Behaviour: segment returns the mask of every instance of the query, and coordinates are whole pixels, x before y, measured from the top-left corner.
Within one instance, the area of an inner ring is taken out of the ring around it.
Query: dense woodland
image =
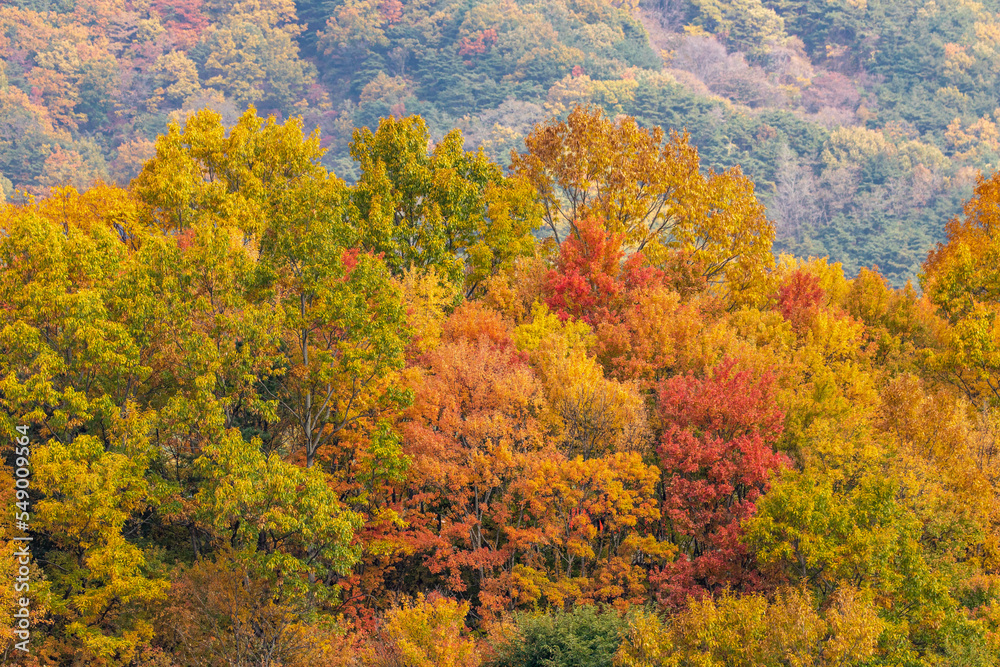
[[[414,0],[8,0],[0,4],[0,189],[14,202],[68,184],[82,191],[97,178],[125,186],[152,154],[155,137],[196,110],[210,105],[231,125],[249,105],[280,118],[303,117],[307,132],[320,127],[325,166],[352,183],[361,175],[349,149],[354,127],[377,128],[379,117],[421,114],[435,141],[459,126],[469,150],[479,147],[505,167],[534,125],[584,102],[633,117],[643,126],[687,130],[706,167],[722,170],[738,165],[752,178],[777,230],[776,249],[799,256],[830,256],[853,278],[861,267],[876,265],[896,288],[915,278],[927,251],[940,239],[943,225],[971,195],[977,170],[991,175],[1000,163],[1000,5],[994,0]]]
[[[923,265],[920,288],[895,289],[874,269],[848,279],[841,264],[773,255],[774,228],[749,179],[738,170],[707,171],[685,137],[580,106],[531,130],[505,170],[452,131],[436,143],[420,116],[392,117],[352,135],[356,179],[350,185],[323,167],[320,133],[248,111],[231,127],[209,109],[171,126],[130,186],[57,187],[45,197],[0,208],[0,423],[8,467],[23,424],[31,446],[32,648],[28,657],[12,652],[16,561],[8,548],[0,557],[0,633],[7,658],[31,665],[500,667],[505,666],[989,666],[1000,660],[1000,247],[1000,177],[980,179],[973,196]],[[8,541],[16,534],[13,468],[3,467],[0,524]]]
[[[0,531],[11,546],[18,501],[30,503],[32,639],[27,657],[13,650],[17,562],[10,547],[0,552],[0,662],[46,666],[617,667],[991,666],[1000,663],[1000,239],[1000,19],[995,1],[523,0],[18,0],[0,4],[0,500]],[[23,430],[32,449],[29,499],[17,498],[13,474]]]

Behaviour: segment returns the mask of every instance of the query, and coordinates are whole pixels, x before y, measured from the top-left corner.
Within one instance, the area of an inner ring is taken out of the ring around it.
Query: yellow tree
[[[963,219],[954,218],[946,227],[946,241],[939,244],[928,256],[921,279],[927,297],[946,322],[937,328],[938,342],[926,356],[928,368],[942,379],[954,385],[978,405],[985,401],[1000,405],[1000,324],[998,302],[1000,298],[1000,244],[997,240],[997,232],[1000,228],[1000,174],[987,179],[980,177],[973,196],[966,205]]]
[[[584,602],[605,602],[623,608],[644,602],[647,594],[646,574],[650,564],[664,562],[676,553],[674,545],[659,541],[653,535],[661,513],[654,492],[660,473],[656,467],[646,465],[638,453],[615,453],[585,460],[581,455],[571,459],[551,451],[547,456],[539,456],[518,488],[520,501],[518,515],[530,520],[539,537],[522,558],[524,565],[514,570],[521,586],[534,590],[532,603],[542,601],[555,607]]]
[[[398,290],[393,286],[383,261],[356,248],[359,238],[347,219],[349,207],[347,187],[318,163],[322,154],[317,134],[304,137],[300,119],[278,125],[273,118],[263,121],[252,108],[228,132],[217,113],[205,110],[188,120],[183,130],[175,124],[157,143],[157,153],[132,185],[145,204],[149,222],[167,231],[191,231],[196,240],[202,227],[232,229],[253,264],[245,281],[254,285],[253,294],[244,295],[258,309],[267,305],[277,316],[260,315],[271,321],[275,348],[263,353],[280,356],[269,370],[257,369],[259,396],[278,406],[285,432],[293,435],[287,445],[303,452],[307,467],[314,464],[318,450],[352,424],[404,403],[406,399],[387,379],[401,367],[406,331]]]
[[[635,616],[614,660],[615,667],[680,667],[690,665],[709,667],[760,667],[764,666],[827,667],[864,664],[880,655],[878,641],[885,626],[868,596],[851,587],[840,588],[826,608],[817,608],[816,600],[806,592],[791,588],[780,588],[771,599],[761,595],[734,596],[726,594],[715,600],[708,598],[693,602],[689,608],[666,622],[651,614],[641,612]]]
[[[182,127],[174,122],[169,125],[167,133],[157,138],[154,158],[146,163],[142,171],[132,184],[131,189],[146,206],[146,222],[163,230],[181,230],[192,225],[197,218],[242,229],[248,237],[260,237],[266,224],[268,209],[275,194],[299,183],[324,179],[328,175],[319,162],[322,154],[317,133],[304,137],[300,118],[279,125],[273,118],[261,119],[252,105],[232,128],[226,128],[219,113],[205,109],[190,117]]]
[[[576,107],[565,121],[553,120],[541,126],[525,139],[526,153],[512,155],[512,171],[526,178],[534,187],[545,208],[544,219],[556,241],[561,243],[569,234],[578,235],[577,222],[591,217],[603,219],[610,233],[623,235],[626,249],[643,252],[654,264],[677,252],[712,281],[726,280],[739,289],[762,279],[764,270],[773,265],[771,250],[774,232],[762,205],[754,196],[753,183],[735,168],[725,172],[701,174],[697,150],[688,143],[687,137],[673,132],[668,138],[661,128],[641,129],[632,117],[606,118],[599,109]]]
[[[469,604],[438,596],[429,598],[420,595],[411,603],[391,610],[387,613],[383,633],[387,641],[388,655],[382,656],[386,664],[405,664],[417,667],[475,667],[481,663],[473,640],[465,635],[464,620],[469,611]]]
[[[155,571],[153,551],[127,540],[128,527],[163,499],[163,489],[149,472],[158,454],[147,438],[156,414],[138,405],[149,385],[149,358],[157,342],[149,330],[148,300],[130,293],[128,281],[119,279],[134,268],[133,259],[117,233],[99,219],[85,221],[69,195],[65,218],[49,219],[59,207],[10,208],[4,224],[9,233],[0,240],[0,297],[5,305],[0,326],[0,425],[8,438],[20,424],[29,426],[33,449],[34,487],[46,496],[36,504],[33,526],[46,540],[44,559],[51,598],[51,627],[39,640],[53,652],[95,664],[129,663],[152,637],[148,606],[164,596],[165,582]]]

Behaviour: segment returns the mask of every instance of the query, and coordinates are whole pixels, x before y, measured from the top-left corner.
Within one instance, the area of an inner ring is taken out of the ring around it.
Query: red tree
[[[658,396],[659,410],[665,429],[658,452],[663,473],[663,518],[665,535],[679,547],[679,559],[651,576],[663,604],[681,606],[689,596],[699,597],[728,587],[746,590],[757,589],[761,583],[748,550],[740,541],[740,522],[755,512],[754,502],[768,487],[769,474],[785,462],[785,456],[774,452],[774,444],[781,433],[784,416],[776,403],[771,374],[757,377],[749,371],[737,371],[733,360],[725,360],[715,368],[710,378],[700,379],[691,374],[671,378],[662,384]]]
[[[161,17],[171,36],[178,44],[186,46],[193,46],[201,34],[209,24],[209,19],[203,11],[203,0],[153,0],[152,9]]]
[[[458,53],[460,56],[473,55],[480,55],[488,52],[491,46],[496,43],[498,36],[495,29],[490,28],[477,33],[474,39],[469,36],[463,37],[459,45],[459,49]]]
[[[820,286],[818,276],[796,269],[783,283],[778,289],[778,307],[783,316],[791,322],[796,332],[801,333],[805,330],[818,312],[824,293]]]
[[[564,320],[570,317],[581,319],[591,324],[616,318],[624,306],[629,302],[628,293],[661,278],[661,272],[644,264],[642,253],[634,253],[626,259],[623,247],[623,235],[609,233],[600,220],[589,219],[577,222],[577,233],[569,236],[560,246],[560,254],[556,268],[551,271],[547,279],[548,305]]]

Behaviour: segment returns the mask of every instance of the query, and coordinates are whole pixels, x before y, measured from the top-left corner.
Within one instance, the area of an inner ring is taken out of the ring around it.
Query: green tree
[[[557,612],[536,616],[522,615],[517,617],[517,630],[513,636],[494,647],[495,655],[483,664],[499,667],[595,667],[611,664],[628,621],[612,609],[601,611],[594,605],[582,605],[566,612]]]
[[[539,210],[531,196],[531,190],[521,179],[504,176],[499,166],[489,161],[482,152],[465,152],[461,133],[453,130],[431,149],[427,126],[419,116],[398,120],[384,117],[375,133],[367,128],[356,130],[350,150],[362,173],[352,192],[352,218],[360,232],[362,247],[383,255],[388,265],[398,275],[412,266],[422,269],[434,266],[456,281],[464,280],[467,294],[472,295],[483,280],[510,264],[518,256],[530,253],[534,243],[532,233],[539,224]]]

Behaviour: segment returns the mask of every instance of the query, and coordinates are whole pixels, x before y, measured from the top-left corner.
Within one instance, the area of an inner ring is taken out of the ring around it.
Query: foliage
[[[698,596],[721,585],[753,591],[759,584],[753,565],[739,539],[739,523],[753,515],[757,498],[768,491],[770,473],[782,466],[782,459],[773,449],[781,433],[783,416],[775,404],[771,376],[753,378],[749,371],[735,371],[732,360],[725,360],[702,382],[692,376],[676,376],[663,383],[658,396],[659,410],[666,426],[658,452],[662,475],[664,530],[683,556],[656,577],[662,602],[681,606],[688,596]]]
[[[7,4],[0,16],[0,197],[23,201],[67,185],[82,191],[98,180],[131,181],[163,127],[209,106],[232,124],[247,105],[284,118],[301,117],[307,130],[320,129],[324,164],[352,183],[367,169],[351,148],[356,127],[375,133],[383,119],[420,114],[435,144],[448,135],[449,152],[482,148],[487,158],[507,167],[538,123],[555,116],[564,121],[577,105],[600,107],[608,116],[631,115],[640,128],[676,131],[718,177],[717,191],[746,219],[750,182],[776,225],[778,249],[803,256],[832,256],[852,277],[863,267],[877,265],[895,287],[916,276],[924,254],[940,237],[940,221],[960,211],[978,168],[992,174],[1000,163],[995,6],[949,0],[929,8],[910,0],[892,0],[885,8],[851,0],[695,0],[671,3],[660,0],[432,0],[415,4],[392,0],[251,0],[234,4],[205,0],[126,2],[107,0],[24,0]],[[509,205],[502,187],[488,199],[500,221],[473,221],[462,234],[475,250],[463,258],[473,287],[523,246],[524,232],[538,220]],[[485,233],[505,236],[509,247],[494,257],[478,242]],[[485,181],[499,182],[479,169],[459,169],[482,198]],[[431,234],[425,253],[443,241]],[[747,180],[724,176],[736,167]]]
[[[484,151],[469,151],[460,132],[436,135],[436,120],[396,113],[353,136],[358,178],[350,185],[327,170],[322,132],[305,133],[309,120],[205,109],[177,118],[157,140],[128,148],[130,170],[146,157],[131,186],[54,187],[45,198],[16,195],[0,207],[0,448],[0,500],[31,507],[32,664],[43,665],[678,665],[993,665],[1000,655],[1000,407],[997,399],[995,242],[1000,177],[981,178],[971,201],[924,264],[922,289],[897,288],[875,267],[853,273],[837,262],[772,255],[774,231],[750,182],[737,171],[711,172],[688,139],[583,105],[546,122],[511,102],[528,141],[507,172]],[[440,36],[475,67],[516,47],[493,21],[550,19],[613,50],[620,34],[596,31],[635,3],[556,3],[454,4],[455,17],[426,18],[434,4],[384,2],[313,3],[298,8],[321,34],[303,44],[360,73],[373,54],[428,44],[396,41],[403,29],[428,31],[461,15],[465,32]],[[169,32],[170,50],[149,47],[164,105],[226,82],[204,79],[207,44],[229,49],[220,69],[266,65],[238,35],[254,29],[304,36],[289,2],[152,4],[134,28],[149,41]],[[776,140],[801,139],[831,179],[915,177],[944,154],[880,128],[851,125],[803,139],[790,116],[759,115],[797,130]],[[705,41],[705,29],[732,29],[733,40],[760,40],[752,68],[781,49],[781,7],[701,5],[686,34]],[[654,106],[678,90],[657,72],[614,81],[571,71],[551,106],[597,90],[607,104]],[[32,105],[51,132],[83,133],[102,111],[96,92],[83,107],[55,103],[66,78],[35,72],[33,98],[4,86],[1,100]],[[366,103],[384,95],[410,105],[405,71],[375,77],[359,93]],[[32,54],[68,73],[76,58],[17,28],[1,39],[34,39]],[[83,170],[83,138],[53,151],[48,176]],[[19,531],[10,511],[0,521],[0,570],[21,573],[12,548]],[[47,32],[34,3],[0,9],[0,19]],[[292,66],[268,80],[270,99],[305,88]],[[82,1],[44,15],[70,32],[90,5]],[[970,135],[989,142],[990,128],[953,126],[948,140],[967,154]],[[0,584],[0,615],[9,620],[18,608],[16,578]],[[31,466],[30,490],[17,489],[12,471]],[[106,79],[97,65],[82,70],[96,91]],[[708,42],[688,41],[673,58],[689,58]],[[6,660],[16,636],[0,628]],[[538,53],[517,67],[545,66]]]
[[[964,220],[954,219],[947,225],[947,240],[930,253],[922,279],[927,296],[950,325],[940,334],[943,339],[942,349],[929,360],[974,402],[987,401],[994,403],[1000,398],[997,373],[996,310],[995,306],[996,272],[993,259],[997,250],[992,231],[1000,220],[1000,177],[996,175],[987,180],[981,177],[973,197],[966,203]]]
[[[711,281],[724,275],[731,286],[755,282],[772,261],[769,250],[773,231],[753,193],[753,185],[736,170],[704,176],[699,172],[697,152],[677,133],[666,140],[661,129],[643,130],[630,117],[611,122],[598,110],[577,107],[564,122],[550,122],[525,138],[527,153],[515,157],[511,168],[530,182],[545,205],[545,220],[557,243],[582,235],[576,220],[603,219],[611,236],[627,249],[645,253],[653,263],[665,262],[668,253],[679,252]]]
[[[411,606],[404,606],[390,612],[387,616],[384,630],[391,648],[400,663],[417,667],[474,667],[480,663],[473,640],[462,636],[465,616],[468,612],[468,604],[440,597],[425,600],[421,594]]]
[[[399,273],[412,265],[423,270],[434,266],[454,280],[464,279],[467,293],[473,293],[481,282],[532,248],[532,232],[537,226],[537,206],[526,196],[525,185],[515,178],[505,178],[499,168],[482,155],[463,151],[461,133],[451,132],[428,153],[430,140],[424,120],[414,116],[398,121],[390,117],[382,119],[375,133],[365,128],[357,131],[350,149],[362,172],[352,196],[363,247],[383,254],[391,269]]]
[[[525,616],[519,617],[516,635],[505,644],[497,647],[496,655],[484,664],[501,667],[518,665],[528,667],[547,665],[568,667],[572,665],[586,667],[610,664],[620,642],[620,635],[627,621],[613,610],[599,611],[594,606],[584,606],[539,617]]]
[[[685,612],[665,623],[653,614],[640,614],[634,619],[613,663],[620,667],[660,667],[688,665],[725,666],[748,666],[793,665],[812,666],[864,664],[876,655],[878,641],[883,625],[870,602],[853,589],[840,589],[827,609],[818,609],[808,593],[795,589],[780,589],[771,600],[759,595],[741,597],[725,596],[716,601],[709,599],[694,603]]]

